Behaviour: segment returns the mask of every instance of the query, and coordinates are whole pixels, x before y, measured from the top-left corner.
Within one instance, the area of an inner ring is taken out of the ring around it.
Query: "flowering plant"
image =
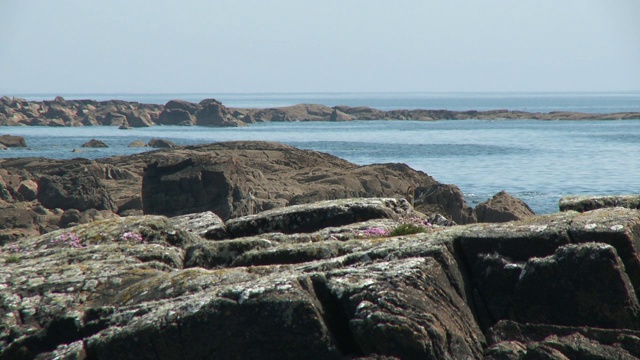
[[[51,244],[59,244],[68,245],[75,248],[82,248],[86,246],[86,245],[82,243],[83,241],[79,236],[72,232],[66,232],[68,233],[63,233],[56,237],[51,239]]]
[[[119,239],[126,241],[144,242],[144,241],[143,237],[139,234],[129,231],[120,235]]]

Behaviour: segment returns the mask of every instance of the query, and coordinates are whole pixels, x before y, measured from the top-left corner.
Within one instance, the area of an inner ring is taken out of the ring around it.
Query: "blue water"
[[[538,214],[558,211],[558,200],[565,195],[590,194],[624,194],[640,192],[640,120],[612,121],[537,121],[533,120],[499,121],[472,120],[423,122],[415,121],[381,121],[275,123],[257,124],[244,128],[216,128],[161,126],[123,130],[112,127],[53,128],[35,127],[7,127],[1,132],[25,136],[29,149],[14,149],[0,152],[0,157],[38,156],[65,159],[77,157],[94,158],[135,153],[148,150],[126,146],[134,140],[148,141],[152,138],[168,138],[180,145],[187,145],[232,140],[255,140],[278,141],[302,148],[326,152],[358,164],[401,162],[430,175],[440,182],[459,185],[471,206],[486,200],[502,189],[524,200]],[[226,94],[230,98],[216,97],[229,106],[256,107],[281,106],[303,103],[365,105],[383,109],[400,108],[494,109],[501,108],[535,111],[572,110],[590,112],[640,111],[640,93],[606,94],[411,94]],[[120,95],[122,99],[160,104],[166,99],[179,98],[197,102],[208,96],[193,94],[194,98],[175,94],[171,95]],[[100,139],[111,147],[103,149],[81,149],[80,145],[92,138]],[[119,98],[115,95],[85,95],[65,98],[90,98],[100,100]],[[71,152],[79,148],[83,152]]]
[[[640,121],[549,122],[535,121],[489,121],[471,120],[427,122],[360,121],[345,123],[273,123],[253,125],[247,128],[216,128],[163,126],[125,131],[110,127],[63,128],[26,127],[6,128],[7,132],[25,137],[31,150],[8,150],[0,153],[2,157],[40,156],[54,158],[71,158],[75,157],[98,158],[114,155],[138,153],[144,149],[126,147],[133,140],[147,141],[154,137],[170,139],[181,145],[231,140],[260,140],[279,141],[298,147],[326,152],[359,164],[402,162],[427,173],[440,182],[456,184],[462,189],[471,204],[483,201],[499,191],[504,190],[523,199],[538,213],[556,212],[560,196],[572,194],[612,194],[637,193],[640,174]],[[105,149],[84,149],[79,153],[71,151],[92,138],[97,138],[111,146]]]

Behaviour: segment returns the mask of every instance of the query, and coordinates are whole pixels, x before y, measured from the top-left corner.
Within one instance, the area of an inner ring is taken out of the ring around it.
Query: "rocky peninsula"
[[[13,126],[118,126],[124,129],[132,127],[146,127],[156,125],[192,125],[222,127],[237,127],[259,122],[316,121],[387,120],[417,120],[421,121],[478,119],[487,120],[527,119],[548,120],[595,120],[640,119],[640,113],[632,112],[604,114],[565,112],[533,113],[529,112],[504,110],[478,111],[473,110],[465,111],[435,110],[424,109],[384,111],[368,107],[328,106],[313,104],[301,104],[293,106],[261,109],[229,108],[214,99],[206,99],[196,103],[179,100],[172,100],[163,105],[114,100],[106,101],[84,100],[66,100],[60,96],[50,101],[28,101],[23,99],[7,96],[0,98],[0,125]]]
[[[186,358],[321,359],[563,359],[572,358],[631,359],[640,357],[640,257],[640,214],[637,197],[562,199],[562,212],[538,217],[523,203],[503,191],[474,209],[467,206],[457,186],[439,183],[429,175],[402,164],[356,165],[330,155],[269,142],[229,142],[155,150],[147,153],[94,160],[6,159],[0,160],[0,359],[182,359]]]

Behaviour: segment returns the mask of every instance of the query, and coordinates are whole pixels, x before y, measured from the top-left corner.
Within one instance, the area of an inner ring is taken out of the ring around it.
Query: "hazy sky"
[[[85,0],[0,0],[0,96],[24,93],[173,93],[270,92],[353,92],[540,91],[617,91],[640,90],[640,0],[339,0],[273,0],[269,1],[221,0],[208,1],[122,0],[97,1]]]

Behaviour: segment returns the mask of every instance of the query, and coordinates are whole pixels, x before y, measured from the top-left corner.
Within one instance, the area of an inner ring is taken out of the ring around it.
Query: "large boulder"
[[[176,144],[172,141],[164,139],[157,139],[155,138],[150,140],[147,144],[149,147],[156,148],[172,148],[176,147]]]
[[[26,147],[27,145],[25,140],[24,137],[20,136],[15,136],[7,134],[5,134],[0,136],[0,144],[1,144],[7,147]]]
[[[88,141],[81,145],[82,147],[93,148],[107,148],[108,146],[106,143],[100,140],[94,139],[92,139]]]
[[[165,104],[165,105],[156,122],[161,125],[195,125],[195,113],[199,108],[198,104],[180,100],[171,100]]]
[[[361,167],[327,154],[294,148],[283,144],[262,142],[227,142],[189,147],[173,152],[155,152],[148,157],[154,160],[145,168],[142,187],[144,213],[172,216],[207,211],[212,211],[224,219],[246,215],[284,206],[310,203],[326,200],[360,197],[404,197],[407,187],[414,185],[429,186],[438,183],[424,172],[416,171],[403,164],[380,164]]]
[[[627,274],[623,263],[614,247],[600,243],[586,243],[575,245],[568,245],[560,248],[550,257],[530,259],[524,266],[518,280],[515,285],[513,307],[515,319],[522,323],[550,323],[569,326],[589,326],[601,328],[616,328],[639,329],[640,306],[633,286]]]
[[[476,223],[476,218],[472,208],[468,206],[462,192],[456,185],[444,184],[434,184],[428,187],[415,187],[415,195],[414,205],[417,210],[428,215],[439,214],[444,214],[449,216],[451,220],[458,224]]]
[[[528,205],[521,200],[512,196],[505,191],[501,191],[485,202],[479,204],[475,207],[474,212],[478,222],[491,222],[495,223],[500,222],[505,222],[518,220],[522,220],[535,215]]]
[[[214,99],[205,99],[199,103],[200,107],[195,115],[196,119],[196,125],[205,126],[228,127],[236,127],[245,125],[244,123],[235,119],[232,115],[230,110],[219,102]]]
[[[146,111],[142,109],[133,109],[125,112],[126,119],[126,123],[120,126],[128,127],[150,127],[154,125],[157,118],[158,113],[151,111]]]
[[[38,182],[38,189],[37,200],[44,206],[51,209],[58,208],[65,210],[74,208],[82,211],[90,209],[117,211],[117,208],[107,188],[99,178],[90,174],[69,174],[65,176],[49,175],[45,175],[40,178]]]

